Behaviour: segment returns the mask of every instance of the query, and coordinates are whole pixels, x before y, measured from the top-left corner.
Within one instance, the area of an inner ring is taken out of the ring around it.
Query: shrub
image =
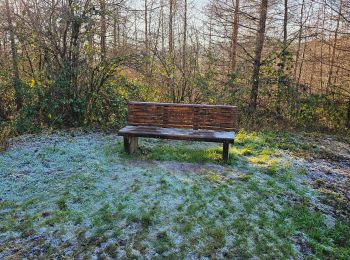
[[[14,133],[14,132],[13,128],[9,125],[4,125],[6,124],[1,125],[0,123],[0,152],[5,151],[8,147],[8,140]]]

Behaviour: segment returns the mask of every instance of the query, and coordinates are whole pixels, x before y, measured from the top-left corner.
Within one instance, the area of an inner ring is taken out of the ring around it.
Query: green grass
[[[307,235],[308,245],[313,253],[318,257],[326,256],[333,257],[349,255],[348,243],[349,237],[344,234],[344,238],[347,242],[334,244],[337,239],[333,238],[334,234],[340,234],[339,229],[346,232],[350,225],[342,222],[334,227],[329,227],[322,213],[315,212],[310,205],[301,209],[292,207],[293,212],[287,203],[281,214],[274,220],[259,212],[261,220],[258,224],[262,230],[262,237],[256,233],[248,235],[250,231],[249,227],[256,224],[246,220],[257,211],[261,202],[270,196],[269,189],[277,194],[284,194],[285,188],[297,196],[306,194],[294,184],[294,175],[291,171],[291,165],[287,162],[282,163],[279,158],[281,154],[280,149],[296,154],[302,154],[318,151],[316,145],[306,143],[286,134],[279,134],[271,132],[259,133],[249,133],[241,131],[237,134],[235,145],[230,148],[230,165],[236,165],[239,161],[243,168],[248,166],[253,173],[237,176],[238,183],[246,183],[247,193],[255,192],[260,195],[250,199],[245,199],[243,206],[246,219],[242,218],[234,222],[233,228],[242,236],[236,241],[242,241],[238,248],[244,247],[249,237],[256,238],[255,254],[263,256],[274,257],[280,257],[286,254],[295,257],[291,239],[296,232],[302,232]],[[165,161],[173,161],[199,163],[206,162],[221,162],[221,147],[213,148],[207,148],[203,147],[195,148],[182,142],[170,145],[161,143],[162,144],[142,149],[142,153],[137,155],[138,158]],[[205,209],[205,205],[200,203],[202,196],[196,185],[191,188],[197,203],[192,203],[187,207],[186,216],[195,216],[197,212]],[[259,171],[273,177],[268,179],[266,183],[267,187],[262,187],[262,183],[257,181],[253,171]],[[187,220],[180,229],[185,234],[191,234],[196,222]],[[216,173],[208,173],[207,178],[209,182],[217,183],[223,179]],[[214,229],[205,234],[210,236],[210,232],[217,232],[216,241],[220,245],[224,244],[219,231]],[[217,212],[223,220],[229,215],[227,210],[221,209]],[[205,255],[219,246],[214,243],[207,246],[207,250],[203,251]],[[295,174],[304,175],[308,172],[303,167],[295,170]],[[280,251],[275,249],[276,244],[281,243],[280,236],[284,240]],[[276,235],[272,237],[267,233],[265,235],[264,230],[272,230]],[[283,226],[284,220],[288,220],[289,225]],[[275,246],[266,246],[272,242]],[[227,205],[229,200],[223,200]],[[329,236],[326,240],[321,237]],[[302,198],[301,201],[309,201]]]
[[[143,256],[150,258],[251,258],[276,259],[309,257],[303,250],[310,253],[310,258],[346,259],[350,257],[350,223],[338,216],[332,222],[326,214],[316,209],[314,202],[319,195],[295,180],[307,174],[307,169],[301,167],[294,169],[292,164],[282,157],[284,152],[304,153],[317,149],[312,145],[300,146],[300,141],[291,136],[269,132],[263,133],[247,133],[241,130],[237,136],[236,143],[230,150],[230,160],[228,164],[221,163],[221,146],[194,143],[142,140],[139,153],[129,156],[122,151],[122,144],[111,138],[97,144],[90,140],[71,142],[69,147],[47,145],[38,152],[39,158],[28,150],[18,155],[10,152],[1,158],[7,165],[16,163],[7,158],[15,157],[20,163],[34,161],[31,175],[14,178],[9,175],[1,175],[3,181],[0,185],[8,193],[0,194],[0,216],[0,255],[11,247],[22,248],[38,248],[37,258],[53,258],[63,252],[68,252],[66,257],[93,258],[98,254],[102,257],[123,258],[139,258]],[[44,159],[64,168],[58,175],[54,170],[48,175],[41,166]],[[331,190],[320,190],[325,196],[329,196],[334,200],[342,200],[339,194]],[[152,160],[159,161],[153,165],[135,163],[135,159],[143,161]],[[175,164],[179,162],[194,163],[188,170],[175,171],[188,164]],[[41,244],[28,238],[35,235],[42,237],[45,242]],[[30,258],[24,251],[18,250],[18,258]],[[175,168],[169,168],[165,161],[172,161]],[[205,162],[216,164],[204,167]],[[195,166],[202,167],[199,172]],[[298,247],[301,242],[303,249]]]
[[[66,203],[66,199],[63,197],[62,197],[57,201],[57,205],[59,209],[59,210],[64,211],[68,209],[68,207]]]
[[[154,244],[155,249],[157,253],[162,254],[169,250],[172,245],[172,243],[166,232],[161,232],[157,234],[156,240]]]
[[[285,133],[281,134],[273,132],[256,132],[248,133],[240,129],[235,138],[235,144],[230,146],[230,158],[229,163],[234,165],[238,162],[247,162],[255,164],[268,164],[271,159],[281,156],[280,149],[284,149],[294,153],[301,152],[314,151],[316,146],[303,144],[297,139]],[[211,162],[220,163],[222,158],[222,144],[215,145],[216,147],[201,145],[196,146],[201,142],[190,143],[181,141],[176,141],[160,140],[154,145],[148,146],[142,145],[145,143],[144,139],[140,139],[140,144],[141,150],[137,151],[134,155],[128,155],[123,152],[123,146],[121,141],[112,147],[105,147],[104,152],[106,155],[113,156],[114,153],[118,153],[125,158],[140,158],[146,160],[172,161],[185,162],[191,162],[196,163]],[[280,147],[285,145],[285,148]]]
[[[143,149],[142,152],[143,152],[142,157],[149,160],[170,161],[189,162],[197,163],[206,162],[220,162],[222,155],[222,151],[219,147],[215,148],[197,149],[189,145],[182,142],[178,142],[180,143],[170,146],[167,144],[162,144],[155,146],[151,148]]]

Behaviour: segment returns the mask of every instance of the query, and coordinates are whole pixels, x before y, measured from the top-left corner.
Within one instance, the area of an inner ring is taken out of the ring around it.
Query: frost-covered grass
[[[271,258],[294,258],[311,257],[350,258],[350,225],[336,216],[320,211],[323,205],[318,192],[306,184],[307,168],[294,162],[293,155],[304,156],[308,151],[317,149],[316,145],[285,135],[277,135],[273,133],[246,133],[242,130],[237,137],[235,146],[231,147],[229,164],[221,163],[221,146],[207,143],[192,143],[146,139],[141,140],[141,150],[132,157],[123,153],[121,139],[112,134],[92,133],[88,134],[68,133],[29,137],[12,146],[9,151],[0,154],[0,258],[43,257],[65,256],[74,257],[153,258],[157,257],[180,258],[195,258],[208,257],[221,258],[248,257]]]

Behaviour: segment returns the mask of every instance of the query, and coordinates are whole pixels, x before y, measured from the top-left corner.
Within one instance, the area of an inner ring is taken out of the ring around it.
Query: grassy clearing
[[[13,149],[0,155],[0,220],[0,257],[52,257],[62,255],[68,257],[100,257],[131,258],[145,257],[192,258],[208,257],[219,258],[250,257],[269,258],[346,258],[350,257],[350,225],[340,218],[334,218],[319,211],[315,205],[319,203],[318,194],[305,185],[300,185],[299,179],[307,174],[307,169],[295,168],[284,153],[305,153],[316,148],[309,144],[302,149],[292,137],[276,135],[272,133],[256,133],[248,134],[242,131],[238,134],[236,145],[230,149],[230,160],[228,164],[221,163],[221,147],[212,144],[142,140],[140,152],[129,157],[122,152],[121,142],[115,140],[115,136],[91,135],[64,135],[54,138],[53,142],[40,144],[33,142],[37,147],[27,146]],[[275,142],[279,138],[283,138],[285,145]]]

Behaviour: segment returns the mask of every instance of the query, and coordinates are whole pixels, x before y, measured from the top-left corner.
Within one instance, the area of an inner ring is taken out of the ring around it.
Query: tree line
[[[350,128],[350,2],[342,0],[208,0],[205,5],[199,5],[197,1],[179,0],[5,0],[0,3],[0,69],[0,122],[12,122],[19,132],[30,131],[46,126],[72,126],[89,125],[116,126],[123,123],[126,111],[125,103],[129,100],[160,101],[183,103],[235,104],[240,107],[242,124],[278,124],[329,129],[341,129]]]

